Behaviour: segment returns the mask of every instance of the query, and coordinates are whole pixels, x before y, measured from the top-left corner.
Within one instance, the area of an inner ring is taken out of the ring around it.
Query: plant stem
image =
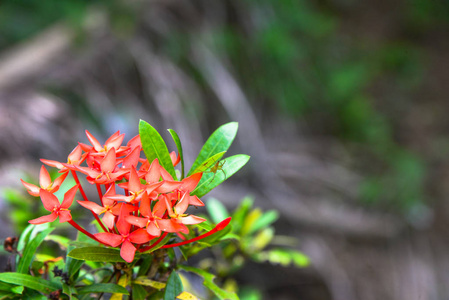
[[[102,207],[103,205],[104,207],[103,203],[103,199],[102,201],[103,195],[101,189],[101,188],[100,184],[96,184],[97,190]]]
[[[78,184],[80,192],[81,193],[84,200],[85,201],[89,201],[83,189],[76,173],[74,170],[71,170],[71,173],[76,183]],[[97,214],[95,214],[92,210],[91,212],[92,214],[98,223],[102,228],[105,232],[109,232],[108,231],[104,225],[100,220]]]
[[[208,232],[196,237],[189,240],[183,241],[178,243],[167,245],[162,246],[161,249],[163,249],[175,247],[180,246],[197,241],[207,237],[215,233],[224,229],[229,223],[231,219],[230,217],[226,219],[217,224],[215,228],[214,228]]]
[[[87,231],[78,224],[72,219],[73,220],[69,220],[68,223],[78,230],[94,240],[104,245],[108,246],[110,246],[100,241],[93,235]]]
[[[141,249],[139,249],[139,253],[140,251],[141,253],[149,250],[153,248],[161,242],[165,237],[168,233],[166,232],[164,232],[159,238],[156,242],[151,245]]]

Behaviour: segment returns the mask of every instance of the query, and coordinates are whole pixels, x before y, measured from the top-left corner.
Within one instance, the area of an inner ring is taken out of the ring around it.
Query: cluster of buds
[[[188,226],[206,221],[204,218],[185,213],[189,206],[205,206],[197,196],[190,195],[201,179],[202,173],[195,173],[181,180],[176,179],[160,165],[157,159],[150,161],[141,157],[142,147],[139,134],[123,146],[124,135],[117,131],[102,146],[95,137],[86,130],[87,137],[91,145],[79,143],[70,154],[66,163],[51,160],[41,159],[43,164],[59,169],[60,176],[53,181],[45,167],[40,168],[39,187],[21,180],[31,195],[40,197],[44,207],[50,214],[28,221],[32,224],[40,224],[55,221],[58,217],[60,222],[67,222],[80,231],[101,244],[113,247],[120,247],[120,255],[127,262],[133,262],[136,251],[143,252],[153,249],[169,234],[177,234],[182,241],[177,243],[164,245],[160,248],[176,247],[202,239],[226,227],[230,223],[230,218],[223,221],[210,231],[187,241],[184,235],[189,232]],[[92,234],[73,220],[69,209],[79,189],[82,199],[76,202],[89,210],[104,232]],[[88,183],[96,186],[99,198],[98,203],[89,200],[78,178],[78,173],[84,174]],[[60,187],[68,175],[70,172],[77,184],[65,192],[62,204],[54,194]],[[179,163],[180,157],[174,151],[170,155],[174,167]]]

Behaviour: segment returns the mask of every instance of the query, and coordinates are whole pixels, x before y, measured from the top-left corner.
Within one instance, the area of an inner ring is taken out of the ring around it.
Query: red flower
[[[104,213],[102,220],[105,225],[110,229],[114,228],[115,220],[115,216],[118,216],[120,213],[122,205],[127,205],[130,211],[137,209],[129,205],[123,203],[119,203],[108,197],[115,195],[115,185],[111,185],[111,186],[104,195],[102,199],[103,207],[94,202],[90,201],[77,201],[80,205],[90,210],[98,215]]]
[[[54,221],[59,217],[60,223],[66,222],[72,219],[69,208],[73,201],[78,188],[78,184],[69,190],[64,194],[64,201],[60,204],[56,196],[49,192],[43,189],[41,189],[39,194],[45,209],[51,212],[51,214],[34,219],[29,221],[29,223],[34,224],[41,224]]]
[[[142,197],[140,204],[140,211],[141,215],[145,217],[145,218],[133,216],[130,215],[125,217],[126,221],[131,224],[143,228],[144,226],[149,234],[156,237],[161,235],[160,227],[158,223],[162,218],[166,210],[165,202],[158,200],[151,211],[151,202],[149,197],[147,193],[145,192]]]
[[[121,246],[120,254],[123,259],[129,263],[133,261],[135,255],[136,249],[133,244],[143,244],[151,240],[154,236],[149,235],[145,229],[138,229],[130,233],[131,224],[125,221],[125,217],[128,213],[126,209],[122,208],[119,219],[116,224],[116,226],[120,234],[109,233],[105,232],[101,233],[98,233],[94,235],[99,241],[110,246],[115,247]]]
[[[107,153],[105,157],[101,160],[99,169],[86,167],[75,166],[76,170],[78,170],[83,173],[87,175],[87,179],[90,183],[101,184],[105,184],[114,182],[130,170],[120,169],[117,166],[117,159],[116,155],[115,148],[111,148]]]
[[[51,178],[48,172],[44,166],[41,166],[39,180],[40,188],[35,185],[26,182],[21,179],[22,184],[27,188],[29,194],[33,196],[39,196],[40,190],[43,189],[51,193],[58,191],[61,185],[67,176],[68,173],[65,173],[60,176],[54,180],[54,182],[51,181]]]
[[[80,165],[86,158],[88,153],[82,154],[82,150],[80,146],[78,145],[77,145],[68,156],[67,163],[63,164],[63,163],[57,161],[44,159],[41,159],[41,162],[49,166],[54,167],[59,169],[61,173],[68,172],[70,168],[72,170],[74,165]]]
[[[179,154],[177,155],[175,151],[172,151],[170,154],[170,156],[173,166],[175,166],[180,163],[181,158]]]
[[[79,144],[85,152],[89,152],[93,156],[103,156],[110,151],[109,150],[113,149],[120,155],[129,148],[125,146],[121,146],[124,138],[124,134],[122,134],[118,131],[116,132],[108,138],[103,146],[99,143],[97,139],[87,130],[85,130],[88,139],[93,146],[91,146],[81,143]]]
[[[189,231],[185,225],[191,225],[200,223],[206,221],[206,219],[192,215],[188,215],[183,213],[187,210],[189,204],[188,199],[188,193],[184,193],[184,194],[180,201],[173,207],[171,205],[165,195],[161,195],[159,202],[160,201],[164,201],[166,205],[170,219],[159,220],[158,223],[161,229],[162,230],[168,232],[177,232],[188,233]]]
[[[139,202],[144,192],[146,192],[150,195],[156,189],[164,183],[162,182],[156,182],[152,184],[147,185],[141,183],[137,172],[134,167],[131,170],[129,177],[129,181],[124,183],[118,184],[120,188],[121,187],[129,191],[130,196],[118,195],[112,196],[109,198],[116,200],[124,201],[130,203],[135,203]],[[155,197],[157,197],[157,193],[154,193]]]

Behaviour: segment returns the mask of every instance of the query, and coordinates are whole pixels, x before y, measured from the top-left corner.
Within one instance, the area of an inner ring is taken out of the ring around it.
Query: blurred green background
[[[304,237],[303,251],[312,258],[312,269],[297,275],[300,282],[289,283],[285,299],[314,299],[429,299],[449,298],[449,291],[440,284],[445,278],[440,269],[448,262],[445,231],[449,209],[446,198],[449,161],[446,154],[449,148],[448,95],[446,86],[449,79],[449,39],[449,2],[420,0],[384,1],[325,0],[313,1],[268,0],[170,1],[47,1],[19,0],[0,3],[0,81],[8,82],[0,86],[2,117],[2,171],[12,160],[24,164],[27,172],[37,174],[39,157],[62,159],[76,141],[83,139],[83,130],[87,128],[105,137],[119,128],[131,136],[136,133],[139,118],[158,124],[161,129],[174,127],[189,140],[186,151],[192,158],[200,141],[222,123],[233,120],[240,121],[240,149],[254,157],[251,168],[233,183],[241,189],[239,195],[228,195],[230,207],[245,194],[256,194],[263,206],[280,210],[286,221],[279,225],[286,235]],[[63,29],[44,41],[67,39],[67,44],[44,59],[36,53],[36,64],[32,63],[33,51],[25,55],[37,69],[19,66],[16,73],[3,72],[8,61],[25,61],[17,49],[38,49],[31,41],[39,41],[55,26]],[[10,230],[17,234],[24,224],[6,217]],[[418,279],[405,276],[410,268],[415,268]],[[358,269],[350,265],[355,258],[363,262]],[[63,144],[51,149],[47,146],[50,142]],[[415,295],[413,288],[427,290]],[[396,285],[410,287],[405,292]],[[9,74],[19,74],[13,81]]]

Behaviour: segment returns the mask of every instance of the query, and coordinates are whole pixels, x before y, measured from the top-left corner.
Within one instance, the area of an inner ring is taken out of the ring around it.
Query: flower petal
[[[90,201],[83,201],[77,200],[78,203],[82,206],[92,211],[97,214],[97,215],[102,213],[104,211],[104,207],[101,206],[94,202]]]
[[[156,182],[158,182],[161,176],[160,169],[161,169],[158,159],[154,159],[150,166],[148,170],[148,172],[145,176],[145,180],[150,184]]]
[[[190,205],[199,206],[203,206],[205,205],[196,195],[194,196],[188,196],[189,202],[188,200],[189,204]]]
[[[64,199],[60,207],[66,209],[70,207],[73,202],[75,195],[78,189],[79,185],[75,185],[75,186],[68,190],[64,195]]]
[[[142,197],[140,203],[140,213],[144,216],[148,217],[151,216],[151,205],[148,194],[145,191],[142,195]]]
[[[206,219],[192,215],[189,215],[189,216],[181,218],[181,222],[186,225],[190,225],[202,223],[202,222],[206,221]]]
[[[118,195],[113,195],[105,197],[104,196],[104,200],[106,198],[110,200],[115,202],[116,201],[122,201],[129,202],[133,200],[135,198],[132,196],[128,196],[117,194]]]
[[[58,214],[54,212],[53,212],[49,215],[44,216],[28,221],[31,224],[41,224],[45,223],[52,222],[58,217]]]
[[[182,197],[180,201],[175,205],[176,213],[179,214],[183,214],[187,209],[189,205],[189,200],[187,196],[189,196],[188,192],[185,192]]]
[[[201,171],[200,173],[196,173],[182,180],[182,185],[178,188],[184,191],[188,191],[189,193],[195,189],[202,177],[203,173]]]
[[[107,149],[114,148],[117,150],[119,149],[124,139],[125,134],[121,134],[119,133],[121,132],[117,131],[106,140],[105,145],[105,146]]]
[[[75,165],[73,168],[77,170],[82,173],[86,174],[88,177],[95,178],[100,174],[101,174],[100,172],[96,170],[89,167],[82,167]],[[65,164],[65,166],[69,168],[70,166],[71,168],[72,166]]]
[[[112,206],[111,211],[114,215],[119,216],[121,212],[123,205],[124,207],[124,211],[127,212],[123,215],[129,215],[129,213],[137,210],[139,208],[132,205],[123,203],[117,203],[113,208]]]
[[[44,166],[42,164],[40,171],[39,179],[39,183],[41,187],[42,188],[47,189],[52,183],[51,178],[48,172]]]
[[[77,163],[81,160],[82,154],[82,150],[80,146],[81,145],[77,145],[68,156],[68,162],[71,163]]]
[[[163,195],[161,195],[159,201],[163,201],[161,202],[165,203],[167,211],[168,211],[168,215],[173,215],[174,213],[172,207],[167,198],[167,196]]]
[[[136,249],[129,241],[125,241],[121,246],[120,255],[123,259],[129,263],[131,263],[134,259]]]
[[[129,239],[132,243],[141,244],[145,243],[149,241],[154,237],[152,236],[150,236],[145,229],[138,229],[134,231],[129,235]]]
[[[111,148],[107,153],[103,160],[102,160],[100,164],[102,172],[111,172],[115,169],[116,165],[116,153],[115,148]]]
[[[39,196],[40,187],[35,186],[37,185],[31,184],[26,182],[21,179],[20,179],[22,183],[28,191],[29,194],[33,196]]]
[[[122,243],[123,237],[120,235],[115,234],[106,232],[101,232],[103,233],[97,233],[93,235],[100,241],[105,244],[109,245],[113,247],[117,247],[118,246]]]
[[[148,220],[147,218],[143,218],[129,215],[125,217],[126,222],[128,222],[128,223],[136,226],[141,227],[141,228],[146,226],[148,222]]]
[[[156,189],[157,192],[162,194],[167,193],[179,188],[180,185],[181,187],[182,182],[175,181],[171,180],[164,180],[162,185]]]
[[[170,175],[168,171],[167,171],[162,167],[160,167],[160,170],[161,176],[163,179],[164,180],[168,180],[172,181],[174,180],[172,176]]]
[[[152,214],[157,217],[162,218],[167,208],[165,201],[158,200],[160,201],[157,201],[153,208]]]
[[[73,218],[72,217],[69,210],[62,210],[58,212],[59,216],[59,222],[62,223],[69,221]]]
[[[61,176],[60,176],[54,180],[53,186],[53,190],[51,191],[55,192],[57,191],[67,176],[68,174],[68,172],[63,173]]]
[[[129,140],[129,143],[128,141],[127,146],[131,148],[132,149],[136,148],[137,147],[142,147],[141,144],[140,135],[136,135],[136,136]]]
[[[54,208],[59,207],[60,207],[60,205],[59,201],[56,196],[49,192],[41,188],[39,194],[42,202],[45,209],[49,211],[53,211]]]
[[[184,225],[180,223],[179,224],[176,220],[168,219],[164,219],[162,220],[158,220],[157,222],[159,226],[159,227],[162,231],[171,232],[179,232],[188,233],[188,228]]]
[[[156,191],[159,187],[163,185],[164,182],[162,181],[160,182],[156,182],[145,186],[145,188],[146,192],[150,195],[153,191]]]
[[[122,163],[124,168],[129,168],[133,167],[136,168],[139,161],[141,148],[140,147],[136,147],[123,159],[123,163]]]
[[[138,176],[135,168],[133,167],[130,172],[129,180],[128,185],[128,190],[135,193],[140,191],[141,189],[142,191],[142,185]]]
[[[62,164],[63,163],[57,161],[44,159],[40,159],[41,162],[49,166],[54,167],[60,170],[66,167]]]
[[[112,229],[114,226],[115,221],[115,217],[112,213],[108,212],[106,212],[102,218],[103,223],[110,229]]]
[[[177,155],[175,151],[172,151],[170,154],[170,156],[173,166],[176,166],[180,161],[180,155]]]
[[[128,214],[129,216],[129,212],[126,208],[126,206],[122,205],[120,211],[119,219],[118,220],[116,224],[116,226],[120,234],[124,236],[128,235],[130,230],[131,225],[127,222],[126,222],[125,218]]]
[[[155,237],[159,237],[161,234],[161,230],[156,226],[155,222],[152,222],[148,224],[147,229],[146,229],[149,234]]]
[[[85,132],[87,136],[88,139],[93,146],[94,148],[97,152],[103,149],[103,148],[96,138],[87,130],[85,130]]]

